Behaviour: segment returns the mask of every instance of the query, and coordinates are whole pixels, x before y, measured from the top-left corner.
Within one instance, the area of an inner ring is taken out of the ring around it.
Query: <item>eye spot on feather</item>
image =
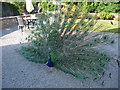
[[[61,19],[59,19],[59,22],[61,22]]]
[[[92,24],[90,24],[90,27],[94,25]]]
[[[95,39],[94,41],[96,42],[98,40]]]
[[[92,18],[93,17],[88,17],[88,20],[91,20]]]
[[[53,16],[56,18],[57,18],[57,15]]]
[[[46,15],[44,14],[43,12],[41,15],[42,17]]]
[[[58,10],[58,8],[55,8],[55,10]]]
[[[84,24],[83,22],[82,26],[86,25]]]
[[[42,31],[42,34],[44,34],[44,31]]]
[[[53,14],[49,13],[49,17],[50,16]]]
[[[105,54],[101,54],[101,56],[107,56]]]
[[[65,26],[67,24],[65,23],[62,25]]]
[[[36,30],[39,30],[39,27],[37,27]]]
[[[101,41],[100,40],[99,38],[96,38],[92,41],[97,42]]]
[[[44,21],[47,21],[45,18]]]
[[[77,17],[79,15],[75,14],[74,16]]]
[[[64,13],[65,12],[61,12],[62,16]]]
[[[70,24],[73,24],[75,22],[71,21],[70,20]]]
[[[103,37],[104,40],[108,40],[110,38],[107,36],[108,35],[104,36]]]
[[[88,31],[84,31],[85,35],[87,32]]]
[[[65,17],[66,19],[68,16],[68,14],[66,14]]]
[[[101,72],[102,69],[97,69],[98,72]]]
[[[79,32],[79,30],[76,30],[76,32]]]
[[[109,62],[111,60],[108,58],[106,58],[106,62]]]
[[[48,32],[45,33],[48,34]]]
[[[114,44],[116,42],[113,40],[112,39],[111,44]]]
[[[72,8],[68,8],[68,11],[72,10],[70,9]]]
[[[70,29],[67,31],[70,32]]]

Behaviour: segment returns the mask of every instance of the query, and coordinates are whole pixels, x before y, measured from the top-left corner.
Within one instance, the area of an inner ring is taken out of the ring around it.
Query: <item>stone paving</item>
[[[21,47],[24,44],[19,44],[25,39],[23,38],[27,35],[25,33],[21,34],[21,33],[18,29],[17,31],[17,26],[12,26],[12,27],[2,30],[2,34],[0,39],[2,42],[0,45],[0,49],[2,49],[2,87],[5,88],[117,88],[118,86],[118,68],[116,63],[112,62],[107,67],[108,71],[112,73],[112,78],[110,78],[108,77],[108,73],[106,72],[103,78],[99,81],[95,81],[95,82],[87,80],[88,81],[83,81],[72,76],[73,75],[66,74],[63,72],[59,70],[55,70],[51,73],[50,74],[49,69],[46,65],[42,64],[38,64],[31,62],[28,61],[22,56],[18,53],[17,54],[16,49]],[[118,55],[118,41],[116,38],[117,43],[114,45],[102,46],[102,45],[98,47],[103,51],[107,51],[108,54],[113,55],[113,56]],[[103,81],[104,79],[104,85],[100,85]],[[117,34],[113,34],[116,36],[117,36]]]

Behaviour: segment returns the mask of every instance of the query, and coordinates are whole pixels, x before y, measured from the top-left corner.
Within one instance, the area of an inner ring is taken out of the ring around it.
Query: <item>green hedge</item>
[[[91,13],[98,13],[103,12],[116,13],[120,13],[120,7],[119,9],[120,5],[119,2],[68,2],[65,4],[72,4],[79,5],[84,12]]]
[[[83,12],[92,13],[109,12],[107,13],[120,13],[120,7],[119,9],[120,5],[119,2],[63,2],[69,5],[74,5],[72,4],[80,6],[80,8],[81,8]],[[14,8],[18,10],[20,14],[22,14],[26,11],[25,2],[11,2],[11,4],[12,4],[16,7]],[[48,2],[40,2],[40,6],[42,7],[43,11],[45,11],[46,13],[47,10],[52,11],[54,10],[55,5],[51,4],[48,5]],[[33,2],[34,7],[36,7],[37,6],[39,2]],[[110,18],[113,16],[109,15]],[[35,9],[36,11],[36,8]]]

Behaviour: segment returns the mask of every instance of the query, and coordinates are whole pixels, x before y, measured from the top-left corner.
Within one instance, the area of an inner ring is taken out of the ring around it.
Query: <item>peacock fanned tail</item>
[[[30,57],[35,56],[40,58],[34,60],[32,61],[39,62],[42,60],[45,60],[45,63],[49,58],[49,54],[51,55],[51,59],[55,67],[78,78],[84,79],[91,78],[94,80],[102,76],[102,73],[106,71],[105,66],[110,60],[110,58],[105,54],[101,53],[94,49],[94,47],[98,45],[98,44],[105,43],[105,44],[110,43],[112,39],[108,36],[107,35],[103,35],[101,36],[99,32],[94,32],[101,27],[101,25],[97,27],[94,28],[94,27],[96,23],[96,17],[91,16],[85,13],[80,13],[80,11],[79,7],[78,7],[73,10],[73,6],[70,6],[66,8],[66,11],[63,11],[63,9],[60,10],[60,13],[52,14],[54,13],[42,13],[38,16],[39,20],[35,23],[36,29],[37,30],[33,30],[31,35],[28,38],[31,44],[32,52],[33,56],[32,54]]]

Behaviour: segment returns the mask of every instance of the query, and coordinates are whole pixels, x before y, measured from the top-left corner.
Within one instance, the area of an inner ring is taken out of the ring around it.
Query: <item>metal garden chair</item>
[[[18,29],[19,29],[23,32],[24,27],[26,30],[26,25],[24,21],[22,16],[17,16],[18,25]]]

